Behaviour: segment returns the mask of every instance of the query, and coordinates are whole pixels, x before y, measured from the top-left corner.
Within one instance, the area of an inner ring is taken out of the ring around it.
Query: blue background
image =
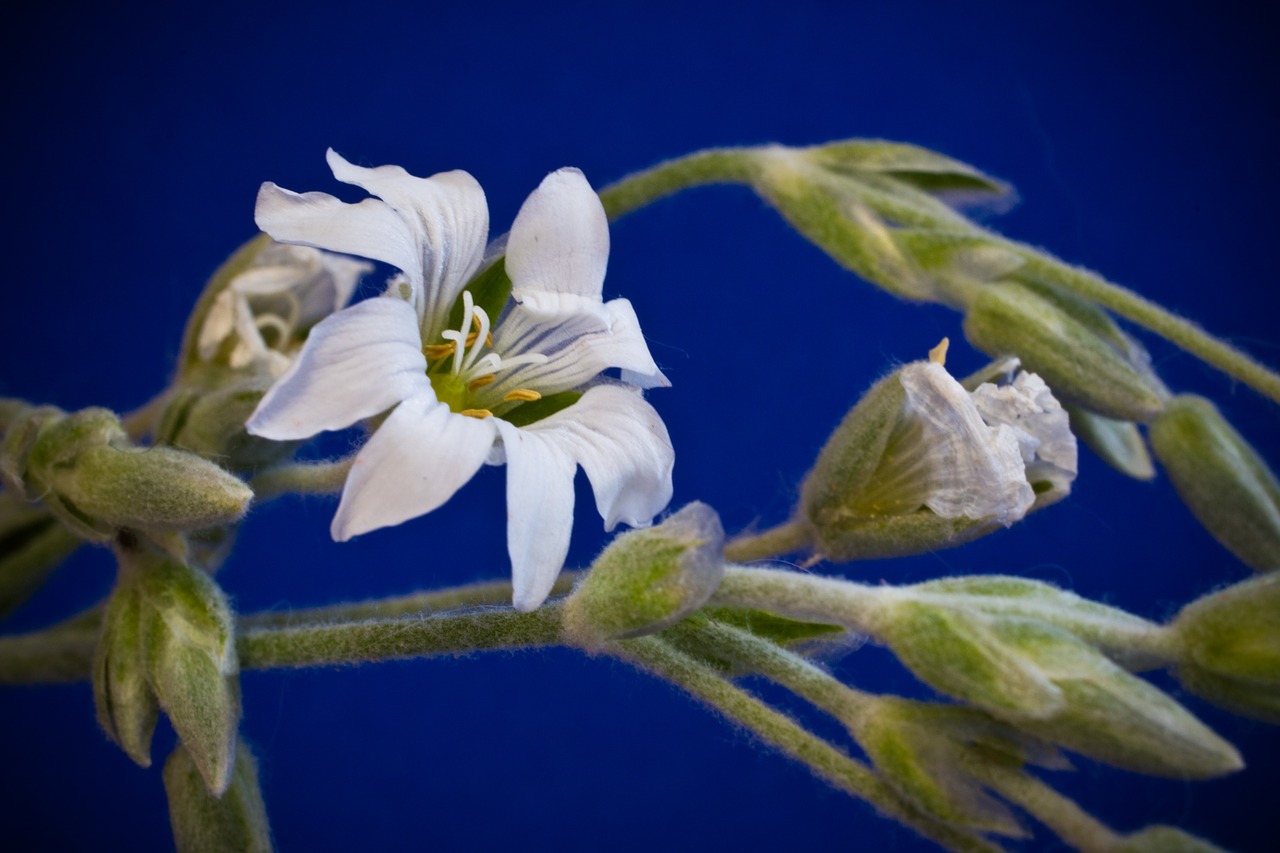
[[[465,167],[485,186],[497,235],[547,171],[575,164],[598,186],[664,158],[712,145],[882,137],[927,145],[1012,182],[1023,200],[997,227],[1133,287],[1275,364],[1275,56],[1265,15],[1228,3],[967,2],[603,3],[232,3],[45,6],[4,27],[4,306],[0,329],[0,393],[72,408],[99,404],[127,411],[164,386],[186,314],[208,273],[253,230],[252,203],[260,181],[335,192],[322,155],[329,145],[360,164],[398,163],[417,174]],[[266,800],[280,850],[556,848],[566,850],[846,848],[912,850],[927,846],[663,685],[618,663],[562,651],[244,675],[244,734],[259,754]],[[890,363],[917,358],[948,334],[957,373],[978,366],[951,311],[903,305],[843,272],[743,188],[703,188],[655,205],[616,224],[605,296],[628,296],[673,387],[649,395],[669,425],[677,452],[675,507],[698,498],[718,508],[729,530],[784,520],[812,455],[847,407]],[[955,552],[843,567],[851,578],[905,583],[957,572],[1021,572],[1159,619],[1213,587],[1250,574],[1195,525],[1166,482],[1129,482],[1087,456],[1072,499],[1005,532]],[[327,539],[333,500],[281,500],[255,511],[219,580],[243,611],[324,604],[505,575],[503,470],[487,469],[440,512],[341,546]],[[151,771],[139,770],[96,729],[88,685],[0,691],[0,803],[9,850],[165,849],[170,843],[159,769],[173,736],[161,730]],[[1263,850],[1280,760],[1275,733],[1186,698],[1188,705],[1241,749],[1251,769],[1236,778],[1193,784],[1142,779],[1080,760],[1078,772],[1052,779],[1120,830],[1157,822],[1177,823],[1237,849]],[[1280,459],[1276,408],[1161,341],[1147,338],[1163,376],[1176,388],[1210,394],[1271,460]],[[4,629],[32,628],[102,596],[112,581],[108,554],[83,553]],[[837,667],[853,684],[901,693],[917,689],[882,649],[864,648]],[[583,565],[605,542],[582,477],[571,561]],[[1033,847],[1057,842],[1041,829]]]

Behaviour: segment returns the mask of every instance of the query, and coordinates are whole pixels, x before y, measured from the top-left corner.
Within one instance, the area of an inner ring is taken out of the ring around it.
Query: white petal
[[[383,527],[398,524],[438,508],[475,474],[484,461],[497,435],[491,419],[480,420],[455,414],[428,392],[406,399],[388,417],[359,452],[346,481],[340,504],[331,526],[331,534],[337,542]]]
[[[442,325],[457,295],[480,266],[487,240],[489,220],[486,198],[480,184],[467,172],[459,170],[439,173],[427,178],[419,178],[394,165],[366,168],[351,164],[331,149],[327,153],[327,160],[337,180],[361,187],[384,200],[405,221],[417,240],[419,259],[415,268],[400,266],[422,290],[421,300],[430,316],[424,327],[433,336],[443,329]]]
[[[903,368],[899,377],[907,396],[907,420],[920,433],[902,444],[901,457],[895,461],[895,469],[901,481],[924,489],[915,505],[924,504],[944,518],[993,519],[1007,526],[1023,517],[1035,499],[1026,478],[1015,432],[1008,426],[990,427],[984,423],[968,393],[940,364],[919,361]]]
[[[313,328],[298,357],[264,397],[248,424],[250,433],[277,440],[302,439],[322,431],[343,428],[363,418],[378,414],[404,399],[430,389],[414,309],[396,298],[372,298],[328,317]]]
[[[603,305],[601,314],[574,314],[546,317],[526,310],[524,305],[513,306],[503,318],[494,336],[494,349],[507,357],[534,352],[547,356],[546,362],[521,366],[506,373],[486,392],[497,398],[514,388],[533,388],[546,395],[580,387],[607,369],[620,368],[637,381],[630,383],[643,387],[666,387],[670,384],[654,362],[642,334],[633,308],[627,299],[615,299]]]
[[[532,310],[553,311],[569,309],[577,296],[599,303],[609,252],[609,237],[607,217],[596,193],[578,169],[565,168],[549,174],[523,204],[512,226],[507,245],[506,269],[513,284],[512,296],[517,300],[527,302]]]
[[[585,469],[593,488],[598,509],[607,530],[612,530],[620,521],[635,527],[647,526],[671,499],[674,453],[667,430],[659,415],[636,391],[620,385],[599,385],[588,389],[580,400],[556,414],[523,428],[525,432],[546,437],[567,451]]]
[[[574,506],[573,481],[577,466],[573,457],[551,436],[520,429],[501,420],[496,420],[506,458],[507,476],[508,549],[512,564],[513,602],[515,609],[525,612],[533,611],[545,601],[562,567],[569,548]]]
[[[983,420],[992,425],[1005,424],[1012,428],[1017,436],[1029,480],[1033,482],[1049,481],[1061,490],[1068,490],[1077,473],[1077,446],[1075,436],[1070,432],[1068,415],[1041,377],[1033,373],[1021,372],[1010,384],[997,386],[986,382],[971,394]]]
[[[405,271],[417,282],[422,279],[422,256],[417,237],[407,222],[388,205],[375,199],[367,199],[355,204],[348,204],[328,194],[319,192],[296,193],[269,182],[262,185],[257,198],[254,222],[275,240],[355,255],[385,262]]]
[[[197,353],[201,359],[207,361],[213,359],[221,345],[233,332],[236,320],[236,296],[229,287],[219,292],[206,313],[197,337]]]

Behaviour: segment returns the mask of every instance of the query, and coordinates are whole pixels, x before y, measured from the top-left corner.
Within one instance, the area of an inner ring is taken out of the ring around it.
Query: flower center
[[[499,395],[490,388],[504,372],[523,365],[545,363],[548,357],[539,353],[527,353],[505,358],[494,350],[490,319],[486,311],[475,303],[470,291],[463,291],[463,316],[459,328],[446,330],[439,336],[446,342],[424,345],[422,351],[428,362],[428,375],[438,399],[459,414],[479,418],[501,415],[520,404],[541,399],[542,393],[529,388],[516,388]]]

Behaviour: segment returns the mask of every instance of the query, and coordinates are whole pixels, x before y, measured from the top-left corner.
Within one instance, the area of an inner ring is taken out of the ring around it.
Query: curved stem
[[[886,588],[865,586],[840,579],[812,576],[789,570],[732,567],[727,567],[720,586],[710,599],[712,604],[759,609],[779,615],[801,620],[840,625],[855,631],[875,634],[876,617],[882,606]]]
[[[962,851],[999,851],[998,847],[977,836],[924,815],[902,800],[867,766],[851,758],[787,717],[734,685],[710,667],[677,650],[656,636],[617,642],[615,653],[646,670],[673,683],[806,766],[829,783],[864,801],[947,848]]]
[[[1027,273],[1042,276],[1067,290],[1091,300],[1138,325],[1168,340],[1210,365],[1239,380],[1273,401],[1280,402],[1280,375],[1266,367],[1242,351],[1209,334],[1195,324],[1176,315],[1159,305],[1128,289],[1112,283],[1088,271],[1045,256],[1020,244],[1010,241],[1003,241],[1025,259]]]
[[[975,763],[969,768],[1005,799],[1021,807],[1066,842],[1084,853],[1102,853],[1113,850],[1120,840],[1119,836],[1079,807],[1076,803],[1027,773],[989,763]]]
[[[320,462],[288,463],[271,468],[252,478],[248,484],[255,494],[255,501],[262,502],[288,493],[305,494],[333,494],[341,491],[354,460],[354,455],[334,461]]]
[[[792,553],[803,550],[812,544],[812,538],[807,528],[795,519],[760,532],[740,534],[725,544],[724,556],[727,561],[738,563],[746,563],[758,560],[773,558],[783,554]]]
[[[267,611],[243,616],[238,619],[238,626],[243,630],[317,623],[326,623],[401,616],[416,614],[422,615],[465,607],[504,606],[510,603],[512,596],[512,584],[505,581],[483,581],[440,590],[419,591],[405,595],[358,602],[276,612]],[[563,571],[549,594],[554,597],[569,592],[582,573],[578,571]]]
[[[755,158],[749,149],[734,148],[704,150],[664,162],[645,170],[631,174],[600,190],[599,195],[608,217],[612,221],[655,201],[691,187],[717,183],[734,183],[749,184],[756,171]]]

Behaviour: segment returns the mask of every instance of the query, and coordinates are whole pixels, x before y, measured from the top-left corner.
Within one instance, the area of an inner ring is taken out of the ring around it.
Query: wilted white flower
[[[1070,429],[1068,414],[1052,393],[1042,378],[1033,373],[1020,372],[1007,384],[984,383],[973,392],[972,399],[984,421],[990,425],[1006,425],[1014,430],[1024,465],[1026,480],[1042,492],[1047,484],[1055,500],[1068,494],[1078,471],[1077,442]]]
[[[426,513],[445,503],[485,462],[507,465],[508,538],[516,608],[529,611],[545,600],[567,553],[574,505],[573,478],[578,464],[586,470],[607,529],[621,522],[644,527],[670,500],[673,451],[662,419],[641,397],[640,388],[667,384],[648,351],[629,301],[601,297],[609,246],[607,221],[599,200],[579,170],[562,169],[549,175],[521,207],[507,241],[505,264],[512,302],[499,287],[497,306],[486,288],[463,289],[481,268],[489,226],[484,193],[472,176],[459,170],[420,179],[395,166],[357,168],[330,150],[327,159],[336,177],[378,196],[350,205],[324,193],[297,194],[267,183],[259,193],[256,222],[274,238],[381,260],[402,270],[383,296],[356,304],[317,324],[295,362],[268,393],[249,423],[250,432],[278,440],[301,439],[392,410],[354,460],[331,531],[338,541]],[[609,368],[620,369],[624,383],[600,377]]]
[[[284,372],[311,327],[348,303],[360,278],[372,270],[372,264],[308,247],[273,243],[260,250],[249,267],[238,274],[219,292],[204,319],[197,338],[197,354],[202,361],[213,361],[222,353],[233,370],[257,365],[276,376]]]

